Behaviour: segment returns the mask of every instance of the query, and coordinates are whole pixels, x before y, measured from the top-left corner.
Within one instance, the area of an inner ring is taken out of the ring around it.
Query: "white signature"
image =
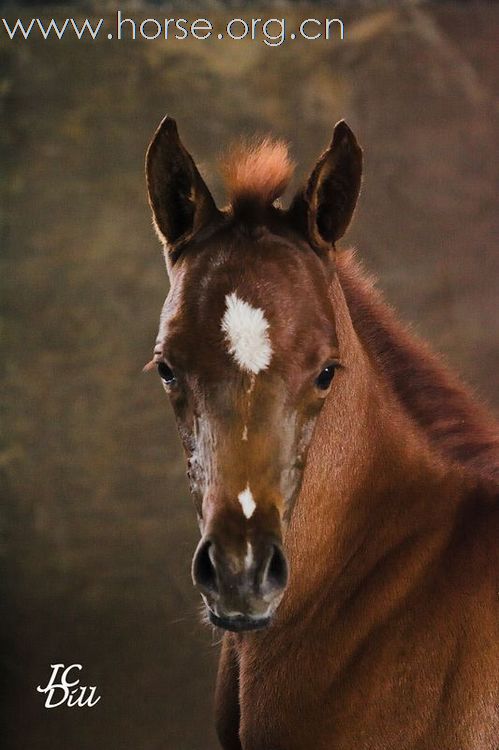
[[[63,664],[51,664],[52,673],[50,679],[45,688],[40,685],[36,688],[39,693],[46,693],[45,708],[53,708],[61,706],[65,704],[69,707],[93,707],[100,700],[100,696],[96,696],[96,686],[89,687],[81,686],[79,678],[70,681],[69,673],[73,670],[82,670],[82,664],[73,664],[67,667]],[[61,674],[59,670],[63,670]]]

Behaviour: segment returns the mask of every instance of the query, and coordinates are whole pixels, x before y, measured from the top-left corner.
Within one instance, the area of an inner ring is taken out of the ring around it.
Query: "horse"
[[[424,342],[415,337],[384,300],[352,251],[336,248],[354,213],[361,185],[363,153],[346,121],[337,122],[331,143],[286,209],[279,203],[295,168],[284,143],[269,137],[236,145],[221,162],[229,197],[228,206],[219,210],[193,159],[181,142],[175,120],[165,117],[146,151],[146,180],[154,224],[163,248],[170,284],[149,369],[156,369],[172,404],[186,458],[187,472],[201,535],[192,563],[192,578],[203,599],[209,621],[224,631],[215,694],[215,726],[223,750],[498,750],[499,624],[497,603],[499,436],[491,415]]]

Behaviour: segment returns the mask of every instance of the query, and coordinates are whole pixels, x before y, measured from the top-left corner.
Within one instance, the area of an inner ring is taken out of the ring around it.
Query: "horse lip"
[[[210,622],[217,627],[233,632],[242,632],[262,629],[267,627],[273,618],[271,616],[261,617],[254,617],[242,615],[239,615],[231,617],[225,617],[217,615],[210,609],[208,611]]]

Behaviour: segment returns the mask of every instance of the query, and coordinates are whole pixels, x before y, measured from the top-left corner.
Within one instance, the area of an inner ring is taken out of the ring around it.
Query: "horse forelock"
[[[290,158],[287,144],[281,140],[277,140],[267,137],[238,142],[231,147],[221,163],[221,170],[228,193],[231,205],[235,209],[242,204],[253,203],[258,205],[269,206],[282,195],[288,185],[293,173],[295,165]]]

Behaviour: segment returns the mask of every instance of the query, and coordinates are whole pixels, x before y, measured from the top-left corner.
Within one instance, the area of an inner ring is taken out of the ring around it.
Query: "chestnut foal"
[[[335,244],[349,225],[361,183],[362,152],[346,123],[337,123],[332,142],[287,211],[275,204],[293,172],[284,144],[267,140],[234,151],[224,166],[231,206],[218,210],[191,156],[182,145],[173,119],[163,120],[147,153],[147,185],[156,228],[164,246],[171,287],[162,312],[153,360],[172,403],[187,458],[188,474],[202,534],[191,571],[212,623],[225,630],[216,689],[216,725],[223,750],[496,750],[499,746],[498,692],[499,634],[497,601],[498,481],[498,435],[490,418],[429,350],[406,331],[373,288],[350,253],[336,251]]]

